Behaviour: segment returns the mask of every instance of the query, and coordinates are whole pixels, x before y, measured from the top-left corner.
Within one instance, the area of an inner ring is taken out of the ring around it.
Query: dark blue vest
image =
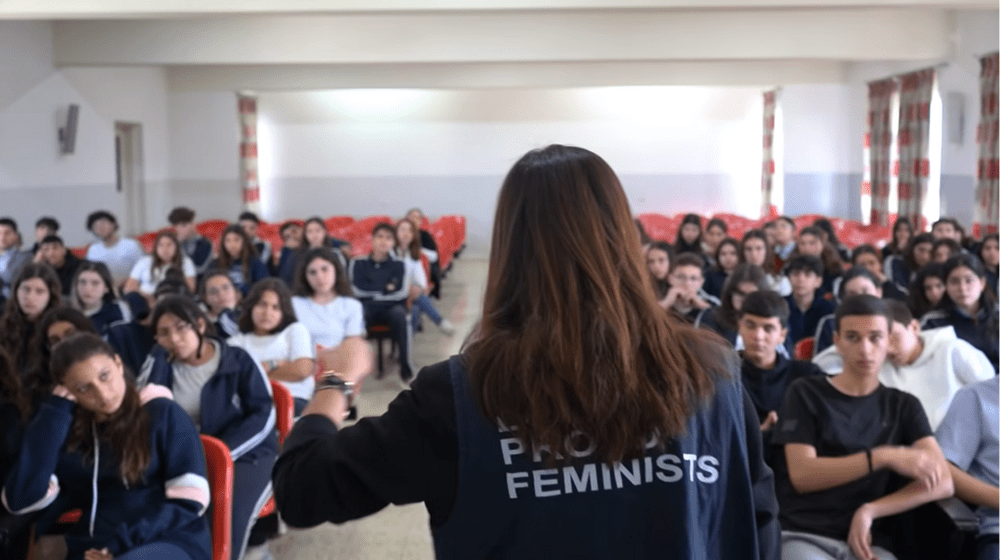
[[[549,466],[516,437],[516,430],[498,429],[483,418],[469,393],[467,375],[457,358],[451,358],[451,378],[454,389],[459,451],[459,469],[456,499],[449,520],[432,531],[438,560],[497,558],[523,559],[542,558],[654,558],[743,560],[759,558],[752,484],[748,465],[742,395],[738,378],[718,381],[717,394],[689,420],[686,434],[662,447],[649,446],[646,456],[609,465],[584,451],[585,438],[574,460]]]

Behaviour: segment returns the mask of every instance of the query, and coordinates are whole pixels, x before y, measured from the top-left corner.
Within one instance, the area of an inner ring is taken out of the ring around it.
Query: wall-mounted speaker
[[[68,109],[66,122],[65,126],[58,129],[58,135],[60,146],[61,154],[70,154],[74,153],[79,111],[79,105],[75,104],[70,104]]]

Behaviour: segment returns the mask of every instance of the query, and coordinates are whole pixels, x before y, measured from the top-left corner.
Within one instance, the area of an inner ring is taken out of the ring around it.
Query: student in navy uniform
[[[280,228],[279,232],[283,240],[283,245],[280,251],[278,263],[276,267],[275,275],[283,280],[288,286],[292,286],[294,282],[294,278],[298,260],[299,251],[304,242],[303,235],[303,229],[301,225],[294,221],[286,221]]]
[[[886,358],[892,319],[885,302],[873,296],[864,295],[847,298],[837,310],[835,343],[844,361],[844,372],[831,378],[814,375],[795,381],[788,389],[774,430],[773,443],[783,446],[784,460],[774,462],[781,513],[783,560],[862,558],[895,559],[888,551],[887,531],[876,521],[952,495],[953,489],[948,469],[919,401],[913,395],[879,385],[878,374]],[[908,481],[901,489],[894,484],[895,474]]]
[[[120,321],[109,326],[104,334],[105,338],[124,362],[131,372],[139,372],[148,358],[156,343],[153,331],[151,327],[151,314],[147,312],[133,321]],[[155,302],[170,295],[178,295],[191,299],[193,297],[183,280],[176,278],[168,278],[159,284],[154,295]]]
[[[270,244],[257,236],[258,229],[260,225],[260,219],[254,212],[245,211],[240,214],[237,221],[239,225],[245,233],[247,239],[254,250],[256,258],[267,268],[270,268],[273,254],[273,250]],[[258,280],[260,278],[255,278],[254,281]]]
[[[895,284],[901,290],[906,290],[913,277],[919,269],[932,261],[931,254],[934,238],[930,233],[921,233],[911,238],[903,254],[891,255],[884,261],[884,271],[887,278]]]
[[[85,333],[98,334],[90,320],[79,311],[70,307],[60,306],[50,310],[41,318],[37,331],[31,341],[29,368],[23,382],[23,393],[27,400],[32,415],[51,392],[55,384],[49,368],[53,348],[61,341],[77,333]]]
[[[716,297],[720,297],[726,280],[729,276],[740,263],[739,252],[740,245],[738,241],[732,238],[726,238],[720,241],[713,253],[712,266],[705,277],[704,291]]]
[[[26,419],[29,415],[29,405],[22,391],[22,386],[19,375],[7,353],[0,348],[0,476],[0,480],[5,480],[20,454]],[[27,558],[31,537],[31,524],[33,520],[31,516],[17,516],[2,508],[0,512],[0,558]]]
[[[674,249],[678,256],[685,253],[693,253],[702,257],[702,227],[701,218],[698,214],[689,213],[683,217],[675,238]]]
[[[824,316],[834,313],[835,304],[824,296],[833,296],[821,293],[820,289],[823,282],[823,265],[819,258],[807,254],[791,258],[784,267],[792,287],[792,293],[786,297],[790,309],[789,322],[789,342],[793,347],[800,340],[814,335],[820,321]]]
[[[906,303],[914,317],[919,319],[936,308],[943,297],[945,292],[945,281],[944,264],[931,262],[920,269],[914,276],[909,287]]]
[[[184,254],[191,259],[196,271],[197,275],[201,275],[207,268],[212,256],[213,249],[212,242],[199,234],[194,222],[196,214],[192,209],[185,207],[176,207],[169,213],[167,218],[176,235]]]
[[[0,346],[8,352],[17,370],[24,372],[29,364],[29,343],[41,318],[46,312],[60,304],[61,298],[59,281],[54,271],[49,265],[42,263],[28,263],[23,267],[13,283],[11,298],[6,302],[3,315],[0,319]]]
[[[123,363],[106,343],[94,334],[78,334],[60,343],[53,351],[52,373],[58,383],[26,431],[20,456],[3,488],[3,505],[18,514],[50,507],[59,511],[81,509],[81,520],[70,527],[65,537],[69,559],[164,560],[209,560],[211,556],[211,537],[205,513],[210,497],[205,461],[196,429],[179,405],[166,398],[156,398],[143,402],[138,391],[125,374]]]
[[[48,216],[44,216],[35,221],[35,242],[31,249],[32,254],[36,254],[40,248],[41,244],[46,237],[53,236],[57,236],[60,228],[60,223],[54,217]]]
[[[673,261],[675,257],[672,246],[664,241],[652,241],[644,252],[646,259],[646,265],[655,294],[662,307],[667,308],[663,302],[670,290],[670,284],[669,277]]]
[[[481,330],[462,355],[424,369],[411,388],[396,398],[385,414],[339,430],[355,383],[362,379],[365,369],[334,370],[320,380],[314,399],[292,431],[274,473],[276,502],[284,520],[294,527],[345,521],[374,513],[389,504],[426,502],[437,558],[637,558],[670,555],[675,558],[778,559],[777,529],[770,471],[761,460],[759,422],[737,379],[737,356],[716,338],[677,322],[655,303],[626,197],[613,171],[596,154],[577,148],[552,146],[526,154],[509,173],[499,194]]]
[[[83,261],[78,258],[66,248],[62,239],[56,235],[49,235],[42,239],[35,254],[34,262],[44,262],[52,266],[59,278],[63,297],[69,297],[73,286],[72,280]]]
[[[876,285],[880,287],[884,297],[900,301],[905,303],[907,296],[907,291],[901,290],[892,282],[888,280],[885,276],[879,252],[875,247],[869,244],[863,244],[854,248],[851,259],[852,267],[862,267],[869,271],[876,279]],[[835,292],[839,292],[839,287],[835,287]]]
[[[200,284],[198,296],[206,311],[208,317],[215,327],[216,335],[225,340],[239,333],[239,319],[242,309],[241,305],[242,295],[227,272],[219,269],[210,269],[204,275]]]
[[[976,253],[983,265],[986,272],[987,285],[992,289],[995,295],[997,295],[998,289],[998,281],[1000,281],[1000,234],[995,232],[985,236]]]
[[[718,263],[716,256],[720,245],[725,239],[733,239],[727,238],[728,228],[724,220],[717,218],[713,218],[708,221],[703,232],[701,245],[702,253],[710,266],[715,267]],[[733,240],[736,244],[736,252],[738,256],[738,241]]]
[[[737,266],[725,283],[720,300],[720,304],[703,315],[700,321],[696,326],[710,329],[724,338],[735,347],[737,343],[739,314],[745,297],[755,291],[768,289],[766,276],[762,269],[754,265],[743,263]]]
[[[892,235],[892,239],[882,248],[881,257],[883,262],[893,255],[902,255],[910,239],[913,235],[913,229],[911,224],[906,217],[898,217],[893,226]]]
[[[221,238],[219,256],[211,262],[208,268],[226,271],[234,284],[244,297],[247,294],[251,285],[257,281],[269,276],[267,268],[257,257],[257,253],[243,229],[237,225],[232,225],[225,228]]]
[[[771,447],[773,428],[778,420],[777,412],[781,406],[788,386],[798,378],[825,374],[819,367],[810,362],[791,359],[776,350],[782,347],[787,336],[788,304],[779,294],[770,290],[759,290],[746,295],[739,311],[739,333],[744,345],[741,355],[741,379],[753,403],[761,427],[765,462],[774,467],[775,456]]]
[[[73,290],[70,297],[70,304],[89,317],[98,333],[105,334],[111,325],[120,322],[130,322],[137,317],[148,313],[149,308],[146,299],[137,294],[132,297],[118,298],[110,272],[104,263],[84,261],[80,266],[72,282]]]
[[[699,325],[705,314],[720,303],[719,299],[706,293],[702,288],[704,281],[704,259],[699,255],[691,252],[679,254],[673,262],[669,278],[671,287],[664,299],[660,301],[660,305],[674,312],[680,317],[692,324]]]
[[[820,288],[822,294],[831,294],[835,292],[834,284],[843,272],[843,263],[836,249],[829,243],[824,241],[823,232],[819,227],[810,226],[802,229],[799,234],[795,249],[789,257],[789,262],[799,256],[813,256],[819,258],[823,264],[822,281]]]
[[[169,296],[158,302],[153,312],[152,324],[158,345],[144,365],[138,381],[140,386],[159,385],[171,390],[176,401],[194,420],[200,432],[221,439],[228,447],[234,463],[233,487],[240,490],[233,493],[232,516],[232,560],[242,559],[254,520],[271,495],[270,474],[277,450],[273,399],[269,382],[262,369],[244,349],[230,346],[212,336],[212,328],[205,315],[193,300],[180,296]]]
[[[963,254],[951,258],[944,265],[946,291],[936,310],[929,313],[921,319],[921,329],[928,329],[950,326],[954,328],[958,337],[968,342],[984,353],[997,371],[1000,358],[1000,332],[997,302],[993,292],[986,287],[986,274],[981,262],[972,255]]]
[[[404,382],[412,379],[414,373],[410,358],[412,331],[407,315],[406,303],[409,289],[406,282],[406,268],[403,261],[393,258],[391,253],[395,240],[395,229],[388,223],[380,222],[372,230],[372,251],[367,258],[357,258],[351,261],[348,273],[354,295],[361,303],[363,308],[365,326],[387,324],[399,350],[400,376]]]
[[[883,295],[882,289],[875,275],[861,265],[847,271],[843,276],[838,284],[837,300],[843,301],[850,296],[868,294],[882,299]],[[814,337],[813,352],[814,356],[833,345],[833,340],[835,317],[835,313],[830,313],[819,320],[812,336]]]

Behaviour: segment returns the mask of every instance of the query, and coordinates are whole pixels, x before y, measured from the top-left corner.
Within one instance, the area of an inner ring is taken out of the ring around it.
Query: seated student
[[[277,439],[273,401],[269,382],[260,367],[244,349],[231,346],[213,336],[213,330],[205,315],[192,299],[181,296],[169,296],[159,301],[153,311],[152,324],[159,347],[154,350],[144,365],[138,380],[139,386],[158,385],[170,389],[176,402],[194,421],[200,432],[220,439],[228,446],[234,463],[233,487],[240,490],[233,492],[232,517],[232,560],[238,560],[243,557],[253,521],[271,495],[270,476],[277,452]]]
[[[86,226],[97,238],[96,242],[90,244],[86,254],[87,261],[102,262],[108,267],[116,286],[120,286],[128,277],[136,262],[145,255],[141,245],[136,240],[126,237],[122,238],[118,236],[118,223],[114,215],[104,210],[100,210],[92,213],[87,217]]]
[[[118,298],[110,272],[104,263],[84,261],[79,267],[71,285],[73,290],[70,297],[70,305],[84,313],[92,322],[96,331],[103,335],[112,324],[119,322],[130,322],[135,318],[148,313],[149,307],[145,299],[140,297]]]
[[[813,222],[812,227],[817,227],[820,231],[822,240],[824,244],[828,244],[833,247],[842,262],[849,262],[852,258],[852,251],[842,243],[838,239],[832,224],[828,218],[818,218]]]
[[[430,262],[430,281],[434,286],[429,295],[440,300],[440,287],[443,276],[440,266],[437,244],[432,234],[424,229],[424,224],[426,217],[419,208],[412,208],[406,213],[406,218],[418,226],[420,232],[421,248],[422,252],[427,255]]]
[[[732,238],[725,238],[718,243],[714,252],[713,264],[713,268],[706,274],[704,290],[711,295],[720,298],[722,290],[727,278],[740,263],[739,252],[739,242]]]
[[[837,284],[838,289],[837,300],[842,301],[850,296],[866,294],[881,298],[884,294],[876,276],[866,268],[858,266],[848,270]],[[833,345],[833,332],[834,314],[830,313],[820,319],[814,332],[814,355],[819,353]]]
[[[790,257],[792,252],[795,248],[795,242],[796,226],[794,221],[788,216],[781,216],[773,221],[773,230],[774,240],[772,245],[775,256],[775,271],[782,269],[785,263]]]
[[[701,253],[706,259],[711,267],[717,265],[716,255],[719,247],[723,240],[727,238],[728,228],[725,222],[719,218],[712,218],[707,223],[702,236],[701,249]],[[737,244],[736,249],[738,254],[738,241],[732,240]]]
[[[94,334],[76,334],[57,345],[53,350],[52,375],[58,383],[25,432],[21,452],[3,487],[3,503],[11,512],[22,514],[50,507],[60,510],[81,509],[81,520],[69,527],[65,540],[69,559],[166,560],[210,560],[212,547],[208,521],[204,516],[210,497],[205,461],[196,429],[182,409],[169,398],[143,399],[126,373],[122,361],[107,344]]]
[[[151,327],[151,314],[147,311],[132,321],[120,321],[109,326],[104,334],[105,339],[109,342],[131,371],[140,371],[156,344],[154,333]],[[193,295],[181,279],[168,277],[158,285],[154,300],[158,301],[166,297],[175,295],[193,299]]]
[[[739,251],[740,261],[760,267],[768,275],[768,288],[785,297],[791,293],[791,287],[787,277],[779,273],[776,267],[777,255],[771,250],[771,246],[768,242],[764,230],[749,230],[744,236]]]
[[[675,258],[669,278],[671,287],[666,296],[659,304],[666,309],[671,310],[690,323],[698,324],[705,313],[710,309],[720,303],[718,299],[708,294],[702,290],[704,261],[699,255],[692,253],[683,253]]]
[[[406,303],[409,290],[406,281],[405,263],[392,258],[391,252],[395,236],[394,228],[388,223],[380,222],[372,230],[372,251],[368,257],[351,260],[348,274],[355,297],[362,303],[365,325],[387,324],[399,350],[400,372],[401,379],[406,382],[412,379],[414,372],[410,359],[412,333],[407,316]]]
[[[761,425],[765,461],[773,467],[773,457],[771,447],[771,431],[778,419],[777,412],[781,405],[788,385],[800,377],[824,374],[819,367],[809,362],[790,359],[778,349],[783,348],[787,333],[788,305],[784,298],[771,290],[759,290],[748,294],[743,300],[739,313],[739,334],[745,346],[741,353],[741,379],[752,401]]]
[[[888,280],[885,276],[879,252],[874,246],[867,244],[863,244],[854,248],[851,259],[852,267],[862,267],[869,271],[876,279],[877,284],[880,288],[884,297],[901,301],[905,301],[907,296],[907,292],[899,289],[894,283]],[[835,286],[835,292],[839,292],[839,286]]]
[[[675,252],[678,256],[684,253],[693,253],[702,257],[702,230],[701,217],[697,214],[689,213],[684,216],[677,232],[674,247]]]
[[[953,495],[951,476],[919,401],[912,395],[880,385],[877,375],[887,355],[891,317],[885,302],[870,295],[848,297],[837,310],[834,341],[844,360],[844,371],[833,377],[811,376],[797,380],[788,387],[772,437],[775,444],[783,446],[784,460],[775,461],[776,492],[779,501],[782,530],[782,556],[783,560],[867,558],[891,559],[884,535],[874,521]],[[893,492],[896,474],[911,481]]]
[[[197,230],[195,223],[195,211],[186,207],[175,207],[168,215],[167,220],[171,225],[180,244],[182,252],[191,260],[197,275],[201,275],[207,268],[212,256],[213,249],[212,242],[200,235]]]
[[[218,269],[210,269],[204,275],[200,284],[198,293],[199,299],[204,306],[208,318],[215,328],[217,336],[225,340],[241,331],[238,324],[241,311],[240,303],[243,295],[236,287],[228,273]]]
[[[304,243],[303,236],[303,227],[294,221],[286,221],[280,228],[279,232],[283,241],[283,245],[279,254],[279,259],[276,268],[275,275],[283,280],[289,286],[293,285],[299,250]]]
[[[256,252],[244,230],[239,225],[232,225],[225,228],[222,235],[218,257],[212,261],[208,268],[226,271],[229,275],[233,283],[244,296],[248,293],[250,286],[259,280],[268,277],[268,271],[266,267],[256,256]]]
[[[1000,358],[1000,333],[997,303],[994,295],[986,286],[985,270],[979,260],[971,255],[963,254],[951,258],[944,265],[946,284],[945,293],[936,310],[930,312],[921,319],[921,329],[929,329],[952,325],[958,337],[968,342],[983,352],[997,371]]]
[[[48,311],[41,319],[37,330],[30,343],[30,355],[29,366],[23,384],[23,392],[32,415],[51,392],[56,383],[52,377],[49,369],[53,348],[60,342],[77,333],[87,333],[98,334],[89,319],[76,309],[60,305]]]
[[[834,294],[834,283],[843,273],[843,264],[838,253],[833,246],[823,240],[823,232],[820,228],[813,226],[803,228],[799,234],[795,249],[789,258],[790,259],[803,255],[813,256],[819,258],[823,265],[823,279],[820,289],[822,294]]]
[[[62,239],[56,235],[49,235],[41,240],[35,253],[34,262],[44,262],[51,266],[55,271],[60,281],[63,296],[68,297],[72,290],[73,285],[72,281],[82,261],[66,248]]]
[[[666,297],[670,289],[669,275],[674,257],[673,247],[669,243],[662,241],[652,241],[649,245],[645,252],[646,263],[652,285],[658,301],[663,306],[663,301]]]
[[[955,394],[963,387],[995,376],[994,370],[986,356],[967,342],[958,338],[951,326],[921,331],[919,325],[903,303],[895,301],[887,301],[893,320],[891,325],[888,360],[893,367],[883,369],[879,376],[880,381],[886,386],[910,393],[919,399],[927,416],[932,429],[937,429]]]
[[[961,226],[955,218],[947,217],[941,217],[931,225],[931,234],[935,240],[944,239],[952,239],[961,244],[963,233]]]
[[[0,347],[0,478],[5,481],[20,454],[26,418],[30,417],[26,400],[22,392],[20,376],[6,352]],[[28,558],[32,532],[31,527],[33,520],[30,516],[19,516],[12,514],[4,508],[0,510],[0,523],[5,533],[0,541],[0,558]]]
[[[244,211],[239,216],[237,221],[239,225],[245,233],[249,245],[254,249],[254,253],[260,263],[264,265],[265,269],[270,268],[272,261],[273,249],[269,243],[259,238],[257,235],[260,224],[260,219],[254,212]]]
[[[906,290],[916,272],[931,261],[931,252],[934,240],[930,233],[921,233],[911,238],[904,252],[900,255],[889,256],[884,263],[884,271],[887,278],[895,284],[901,291]]]
[[[3,216],[0,220],[0,294],[7,298],[11,296],[11,286],[23,266],[32,261],[32,256],[30,252],[22,251],[20,247],[20,236],[17,229],[17,223],[11,218]]]
[[[889,257],[893,255],[901,255],[904,251],[910,239],[914,234],[912,225],[906,217],[898,217],[893,226],[892,235],[892,239],[882,248],[881,257],[883,262]]]
[[[190,291],[194,292],[196,272],[194,264],[183,252],[177,237],[172,231],[162,231],[156,236],[151,254],[141,257],[132,269],[123,287],[123,293],[137,292],[151,302],[157,286],[166,276],[169,270],[174,270],[181,273]]]
[[[921,318],[937,307],[945,293],[945,284],[944,263],[931,262],[918,270],[910,284],[906,302],[914,317]]]
[[[994,292],[996,296],[998,293],[998,281],[1000,281],[1000,234],[994,232],[985,236],[976,253],[983,265],[986,272],[987,284]]]
[[[330,236],[325,223],[322,218],[315,216],[306,220],[303,225],[303,241],[302,246],[299,252],[300,254],[309,249],[323,247],[328,247],[336,249],[335,253],[340,261],[342,266],[346,269],[351,256],[349,243],[342,240],[336,240]]]
[[[814,256],[798,256],[791,259],[784,267],[792,287],[790,295],[786,296],[790,309],[789,320],[789,344],[794,347],[797,342],[803,338],[814,336],[820,321],[823,317],[834,312],[835,306],[833,302],[827,299],[819,290],[823,281],[823,266],[820,260]]]
[[[0,347],[6,350],[19,372],[25,372],[30,360],[29,343],[35,333],[36,327],[42,316],[51,309],[59,305],[61,301],[61,290],[58,279],[53,269],[48,264],[29,263],[21,269],[12,286],[13,290],[11,298],[6,302],[3,315],[0,319]]]
[[[308,329],[297,320],[291,301],[291,293],[283,281],[276,278],[263,279],[254,285],[243,305],[243,311],[239,319],[240,332],[230,337],[226,342],[232,346],[243,348],[259,364],[270,379],[277,381],[290,390],[294,400],[295,417],[299,416],[312,397],[315,383],[313,377],[316,372],[315,349]]]
[[[953,239],[949,238],[939,238],[933,243],[931,252],[933,262],[943,263],[952,257],[964,253],[961,244]]]
[[[998,463],[1000,459],[1000,443],[998,439],[998,403],[1000,391],[1000,378],[994,377],[960,389],[953,400],[944,419],[935,433],[948,464],[958,499],[978,506],[979,528],[977,542],[977,560],[995,560],[998,556],[998,509],[1000,505],[1000,490],[998,486]]]
[[[411,327],[415,332],[420,325],[421,315],[426,314],[443,333],[450,336],[455,333],[455,327],[451,322],[441,316],[427,295],[428,289],[428,282],[421,258],[421,249],[419,239],[416,234],[417,226],[405,218],[397,223],[395,230],[394,252],[396,257],[403,261],[406,266],[409,295],[408,300],[411,306]]]
[[[48,216],[43,216],[36,221],[35,226],[35,242],[30,251],[35,255],[40,248],[41,244],[46,237],[59,234],[60,224],[54,217]]]
[[[738,329],[739,311],[746,296],[753,292],[760,290],[767,290],[766,275],[759,267],[744,263],[738,265],[729,276],[724,286],[719,305],[713,308],[702,316],[696,326],[711,329],[736,347],[739,338]]]

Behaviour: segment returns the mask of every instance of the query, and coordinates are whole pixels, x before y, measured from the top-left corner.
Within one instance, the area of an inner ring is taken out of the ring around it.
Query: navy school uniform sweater
[[[239,289],[244,297],[248,294],[250,287],[256,282],[269,276],[269,271],[262,261],[252,257],[249,264],[249,275],[243,268],[241,261],[234,262],[227,272],[237,289]],[[208,268],[219,268],[219,263],[217,257],[211,263]]]
[[[138,373],[155,345],[155,336],[151,329],[139,323],[122,321],[111,325],[103,335],[106,340],[120,357],[130,372],[134,374]]]
[[[827,315],[835,312],[835,304],[818,290],[815,295],[810,307],[804,311],[800,309],[796,303],[793,295],[786,296],[789,307],[788,335],[787,339],[789,344],[793,346],[797,342],[803,338],[813,336],[822,318]]]
[[[349,267],[349,275],[355,297],[365,305],[373,304],[386,305],[405,302],[408,296],[408,287],[405,282],[406,274],[403,261],[390,257],[382,261],[376,261],[370,257],[351,260]]]
[[[220,439],[228,446],[234,462],[245,456],[251,461],[259,454],[276,454],[277,447],[276,417],[270,383],[261,368],[244,349],[227,345],[224,341],[218,341],[220,356],[219,370],[206,382],[201,391],[200,432]],[[172,389],[174,372],[166,351],[157,345],[143,365],[138,381],[139,386],[154,384]]]
[[[963,310],[955,306],[949,308],[935,310],[928,313],[921,319],[921,329],[926,330],[949,326],[953,327],[958,338],[966,341],[984,353],[992,364],[996,373],[1000,363],[1000,339],[998,335],[1000,323],[998,323],[1000,310],[994,305],[991,309],[981,308],[976,317],[971,317]]]
[[[113,556],[118,556],[137,546],[154,542],[171,543],[186,551],[194,560],[209,560],[211,556],[211,538],[205,513],[210,497],[204,454],[197,432],[186,413],[172,400],[159,398],[144,404],[150,419],[151,462],[140,483],[128,485],[122,479],[116,454],[103,440],[90,458],[65,450],[65,443],[74,419],[75,402],[51,395],[43,404],[26,433],[20,455],[4,487],[3,504],[12,512],[22,514],[50,507],[62,511],[79,508],[82,512],[81,520],[69,528],[66,539],[70,559],[80,559],[88,548],[107,548]],[[94,425],[95,434],[100,434],[100,425]]]

